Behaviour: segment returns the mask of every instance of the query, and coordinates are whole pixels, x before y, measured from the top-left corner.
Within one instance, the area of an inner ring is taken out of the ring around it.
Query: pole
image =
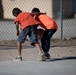
[[[60,0],[60,19],[61,31],[61,39],[63,39],[63,0]]]

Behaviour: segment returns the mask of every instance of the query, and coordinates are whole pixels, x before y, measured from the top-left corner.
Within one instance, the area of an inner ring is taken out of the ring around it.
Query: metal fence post
[[[63,0],[60,0],[60,19],[61,31],[61,39],[63,39]]]

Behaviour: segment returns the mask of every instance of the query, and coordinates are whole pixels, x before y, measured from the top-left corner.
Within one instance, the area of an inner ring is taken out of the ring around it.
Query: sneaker
[[[45,61],[45,57],[44,53],[40,53],[39,56],[39,61]]]
[[[21,56],[17,56],[14,60],[15,61],[22,61],[22,57]]]
[[[45,53],[45,57],[46,59],[50,59],[50,54],[49,53]]]

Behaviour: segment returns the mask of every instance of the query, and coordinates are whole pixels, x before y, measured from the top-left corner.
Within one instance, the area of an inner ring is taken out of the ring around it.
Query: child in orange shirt
[[[36,47],[39,51],[40,56],[39,59],[39,60],[44,61],[45,60],[45,56],[41,49],[39,44],[38,41],[37,28],[37,27],[39,24],[39,22],[34,19],[30,14],[31,13],[26,12],[22,12],[19,8],[14,8],[12,12],[12,14],[16,17],[14,21],[15,25],[16,23],[16,27],[17,33],[16,34],[18,37],[18,55],[15,60],[20,61],[22,61],[21,51],[22,49],[22,42],[23,44],[26,39],[27,35],[28,35],[30,39],[31,45],[36,46]],[[19,24],[21,28],[21,32],[19,34]]]
[[[42,48],[45,54],[46,59],[49,59],[50,57],[49,51],[50,47],[50,40],[56,31],[57,31],[58,27],[55,21],[51,18],[45,14],[44,13],[40,13],[40,10],[37,8],[33,8],[32,10],[32,14],[35,19],[39,22],[40,22],[40,26],[44,28],[45,30],[41,39]]]

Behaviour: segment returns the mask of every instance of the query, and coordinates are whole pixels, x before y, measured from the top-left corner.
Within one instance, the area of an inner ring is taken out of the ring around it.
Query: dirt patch
[[[49,52],[52,58],[56,58],[71,57],[76,57],[76,39],[70,39],[68,40],[64,39],[66,40],[52,39],[51,42],[50,51]],[[0,61],[2,61],[13,60],[17,55],[17,41],[16,40],[13,40],[9,41],[0,41]],[[24,60],[37,60],[38,58],[38,52],[36,48],[30,45],[30,41],[28,39],[27,42],[26,40],[24,44],[23,42],[23,45],[22,56]]]

